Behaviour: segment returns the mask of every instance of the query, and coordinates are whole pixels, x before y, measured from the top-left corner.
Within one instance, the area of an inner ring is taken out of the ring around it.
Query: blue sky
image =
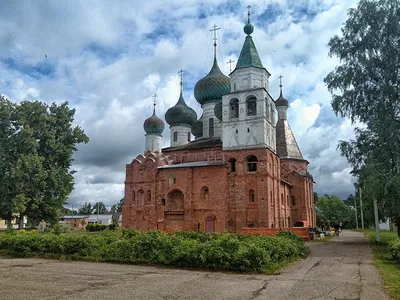
[[[159,94],[157,112],[163,119],[165,111],[177,102],[179,95],[178,70],[185,69],[184,96],[188,104],[201,116],[201,109],[193,95],[193,88],[197,81],[207,74],[212,65],[212,36],[210,30],[215,23],[219,26],[217,56],[221,70],[228,75],[230,58],[236,62],[245,37],[243,26],[247,21],[247,5],[253,5],[251,19],[255,29],[253,37],[264,66],[271,74],[270,93],[274,98],[279,95],[278,76],[283,75],[285,97],[290,100],[289,121],[305,158],[311,162],[309,168],[316,182],[315,189],[319,194],[332,193],[344,197],[353,192],[349,165],[336,149],[338,141],[353,138],[353,127],[349,121],[335,116],[330,107],[331,98],[322,80],[338,63],[337,59],[328,57],[327,43],[332,35],[339,34],[349,8],[357,3],[352,0],[261,0],[257,1],[193,0],[169,0],[167,5],[161,0],[109,2],[92,0],[48,1],[20,1],[0,1],[0,10],[4,14],[0,20],[0,92],[15,102],[35,99],[51,103],[67,101],[76,109],[76,123],[82,127],[91,139],[89,144],[80,146],[75,156],[75,189],[70,198],[75,208],[86,202],[104,201],[109,207],[123,196],[125,165],[144,149],[143,121],[152,113],[152,94]],[[169,129],[164,132],[165,146],[169,143]]]

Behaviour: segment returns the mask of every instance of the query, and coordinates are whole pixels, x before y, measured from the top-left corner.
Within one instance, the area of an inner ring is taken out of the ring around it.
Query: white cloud
[[[0,11],[5,12],[0,20],[0,26],[5,34],[0,36],[0,91],[15,101],[34,99],[50,102],[69,101],[76,110],[76,121],[90,137],[90,144],[79,146],[79,151],[75,153],[76,187],[69,201],[79,204],[101,198],[107,205],[117,202],[122,196],[125,166],[144,148],[143,121],[152,114],[153,93],[158,93],[157,115],[162,119],[166,110],[177,102],[180,92],[178,70],[184,69],[184,99],[200,116],[201,110],[193,95],[194,83],[209,72],[212,61],[212,43],[210,30],[214,23],[220,26],[217,53],[220,67],[227,75],[229,67],[226,62],[230,59],[237,61],[244,39],[243,26],[247,18],[245,7],[255,1],[244,1],[241,5],[224,0],[191,1],[170,0],[167,6],[160,0],[133,3],[127,0],[112,4],[98,1],[66,1],[58,4],[0,1]],[[346,19],[346,10],[357,1],[321,0],[262,0],[254,4],[251,17],[255,26],[253,37],[264,65],[271,73],[270,94],[277,97],[279,93],[278,76],[284,75],[284,95],[290,100],[289,121],[304,155],[310,162],[310,169],[317,183],[316,188],[319,193],[336,193],[342,195],[351,192],[351,177],[346,173],[349,167],[346,161],[336,149],[338,139],[346,140],[353,136],[353,126],[347,121],[335,117],[330,108],[330,96],[322,80],[339,61],[328,57],[327,43],[332,36],[339,33],[342,22]],[[49,68],[49,75],[32,76],[32,71],[41,67]],[[279,8],[279,16],[270,7],[264,18],[258,18],[271,4]],[[168,124],[164,132],[165,144],[169,139]]]

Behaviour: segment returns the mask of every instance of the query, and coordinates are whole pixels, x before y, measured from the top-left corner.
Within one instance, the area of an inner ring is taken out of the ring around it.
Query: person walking
[[[44,234],[44,230],[46,226],[46,222],[42,219],[42,220],[39,224],[39,230],[41,234]]]

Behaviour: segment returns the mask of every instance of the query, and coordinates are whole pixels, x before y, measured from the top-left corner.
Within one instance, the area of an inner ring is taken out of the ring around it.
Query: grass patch
[[[375,243],[376,234],[375,233],[375,228],[370,230],[357,230],[367,235],[372,245],[374,256],[374,260],[375,264],[379,270],[383,278],[385,286],[391,299],[396,300],[400,300],[400,262],[394,259],[390,252],[391,245],[394,241],[398,240],[397,233],[388,231],[381,231],[381,242],[378,244]]]
[[[18,257],[50,257],[55,258],[137,264],[160,265],[185,268],[224,270],[239,272],[258,272],[271,274],[297,259],[308,256],[310,250],[305,244],[303,239],[293,233],[283,231],[274,236],[253,236],[240,234],[216,233],[211,234],[199,232],[177,232],[166,234],[159,231],[138,232],[132,229],[113,231],[107,230],[93,234],[76,234],[63,233],[58,235],[51,233],[42,235],[35,232],[12,232],[5,234],[0,234],[0,253]]]

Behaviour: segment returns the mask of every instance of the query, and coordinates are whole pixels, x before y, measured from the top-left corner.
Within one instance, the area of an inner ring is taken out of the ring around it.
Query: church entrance
[[[212,216],[208,216],[206,219],[206,232],[215,232],[215,218]]]

